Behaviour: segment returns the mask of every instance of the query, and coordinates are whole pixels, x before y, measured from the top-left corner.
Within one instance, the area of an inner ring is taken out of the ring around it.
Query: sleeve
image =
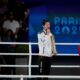
[[[54,52],[56,55],[57,52],[56,48],[55,39],[53,40],[54,42]]]
[[[51,33],[51,40],[52,44],[51,42],[53,49],[55,55],[57,52],[56,48],[55,39],[53,35]]]
[[[7,26],[6,22],[3,22],[3,26],[1,27],[6,28],[6,24]]]
[[[19,28],[20,26],[19,22],[17,20],[16,22],[16,28]]]
[[[38,41],[39,53],[41,56],[43,53],[43,44],[41,40],[42,36],[41,38],[41,34],[38,33]]]

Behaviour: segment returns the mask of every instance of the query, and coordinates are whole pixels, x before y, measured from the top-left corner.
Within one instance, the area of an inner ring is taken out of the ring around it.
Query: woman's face
[[[44,26],[45,31],[46,29],[50,29],[50,22],[46,22]]]

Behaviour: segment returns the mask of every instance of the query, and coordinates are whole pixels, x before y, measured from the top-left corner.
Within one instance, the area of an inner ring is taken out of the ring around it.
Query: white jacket
[[[47,36],[43,30],[42,32],[38,33],[38,41],[39,51],[39,55],[42,56],[50,57],[54,55],[56,53],[57,53],[55,44],[55,40],[53,40],[54,45],[53,47],[54,51],[53,49],[54,52],[52,54],[52,48],[51,44],[52,46],[51,41],[51,36],[53,36],[51,32],[50,32]],[[53,37],[53,39],[54,39],[54,38]]]

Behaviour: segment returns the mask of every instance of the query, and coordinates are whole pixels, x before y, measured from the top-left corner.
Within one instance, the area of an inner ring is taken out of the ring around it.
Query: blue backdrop
[[[41,29],[42,31],[42,23],[41,25],[42,20],[46,18],[47,19],[51,22],[51,31],[55,36],[55,41],[58,43],[70,43],[68,42],[73,43],[75,43],[80,42],[80,32],[79,34],[80,30],[80,18],[79,13],[80,15],[79,9],[70,7],[59,6],[61,7],[57,6],[59,7],[55,6],[56,7],[52,6],[38,6],[30,8],[30,12],[29,23],[29,36],[30,42],[37,42],[38,38],[37,40],[37,34]],[[60,45],[62,46],[57,46],[57,51],[60,53],[66,53],[64,54],[68,53],[72,53],[73,54],[78,53],[77,48],[78,46],[73,45],[75,46],[68,45],[70,46],[66,46]],[[33,53],[35,50],[33,46],[33,48]],[[36,46],[35,47],[36,49]]]

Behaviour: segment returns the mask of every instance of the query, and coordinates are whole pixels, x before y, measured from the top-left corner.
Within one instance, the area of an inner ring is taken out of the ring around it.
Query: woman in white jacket
[[[47,20],[43,20],[42,24],[44,29],[42,30],[44,31],[39,32],[38,35],[38,39],[39,53],[40,62],[39,69],[39,73],[42,75],[49,75],[50,71],[51,61],[52,56],[56,55],[57,51],[56,52],[55,41],[53,34],[50,32],[50,22]],[[48,80],[48,78],[44,78],[43,80]],[[41,79],[40,78],[40,80],[41,80]]]

